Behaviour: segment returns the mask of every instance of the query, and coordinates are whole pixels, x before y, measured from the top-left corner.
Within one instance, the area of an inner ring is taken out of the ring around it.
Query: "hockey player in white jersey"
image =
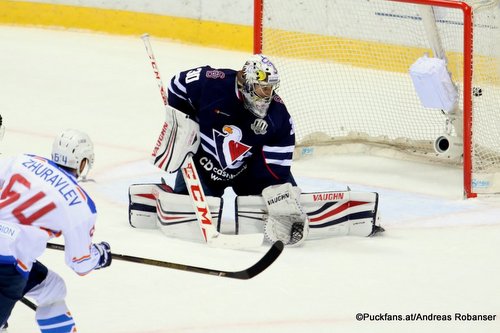
[[[92,166],[94,159],[93,145],[87,134],[75,130],[65,130],[54,141],[51,160],[36,155],[22,155],[0,159],[0,325],[5,324],[16,302],[26,295],[37,302],[36,319],[41,332],[76,332],[75,322],[65,303],[66,287],[61,277],[47,268],[37,260],[43,253],[49,240],[55,237],[64,236],[65,248],[65,263],[81,276],[93,271],[111,265],[110,245],[105,242],[94,244],[92,240],[96,216],[96,208],[93,201],[78,184],[77,179],[85,176]]]

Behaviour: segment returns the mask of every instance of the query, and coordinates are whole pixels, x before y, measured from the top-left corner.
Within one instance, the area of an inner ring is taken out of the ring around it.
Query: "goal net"
[[[424,158],[433,162],[460,165],[464,171],[464,196],[469,197],[500,192],[500,0],[489,0],[460,2],[449,0],[289,0],[285,10],[282,0],[255,0],[254,52],[269,55],[277,65],[282,80],[279,91],[295,121],[298,155],[312,153],[313,147],[345,145],[349,143],[364,143],[399,152],[405,156]],[[410,69],[424,55],[442,61],[455,93],[455,102],[450,109],[427,104],[416,87],[415,79],[410,74]]]

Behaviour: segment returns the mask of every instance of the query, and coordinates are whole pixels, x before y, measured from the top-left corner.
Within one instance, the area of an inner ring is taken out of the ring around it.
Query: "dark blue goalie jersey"
[[[243,99],[237,87],[237,71],[230,69],[216,69],[206,66],[182,72],[172,78],[168,88],[168,101],[171,106],[187,114],[200,124],[201,145],[193,159],[203,180],[221,187],[245,185],[258,190],[246,192],[258,192],[270,185],[279,184],[292,180],[290,170],[295,142],[295,136],[292,120],[284,104],[278,95],[274,96],[265,119],[260,119],[244,108]]]

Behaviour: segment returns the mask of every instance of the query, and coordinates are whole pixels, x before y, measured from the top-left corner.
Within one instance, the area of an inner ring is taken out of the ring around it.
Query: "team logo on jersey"
[[[215,144],[216,148],[217,158],[223,170],[227,168],[231,169],[238,168],[242,164],[242,160],[245,158],[251,147],[241,142],[242,137],[242,133],[241,129],[233,125],[225,125],[222,130],[222,133],[214,129],[213,131]]]
[[[206,72],[206,76],[207,78],[216,79],[223,79],[225,78],[225,74],[223,71],[217,70],[207,70]]]
[[[257,118],[251,126],[251,128],[257,136],[258,135],[263,135],[267,133],[267,129],[268,125],[266,121],[263,119]]]

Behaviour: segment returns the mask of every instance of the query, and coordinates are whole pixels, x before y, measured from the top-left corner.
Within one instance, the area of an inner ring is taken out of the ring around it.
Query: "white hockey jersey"
[[[18,270],[26,278],[33,264],[44,251],[49,240],[62,234],[65,242],[65,261],[76,273],[83,275],[94,269],[98,263],[99,255],[97,251],[92,245],[92,239],[96,217],[96,209],[94,203],[86,193],[78,184],[74,176],[70,174],[48,159],[32,155],[21,155],[13,157],[0,159],[0,263],[10,263],[15,264]]]

